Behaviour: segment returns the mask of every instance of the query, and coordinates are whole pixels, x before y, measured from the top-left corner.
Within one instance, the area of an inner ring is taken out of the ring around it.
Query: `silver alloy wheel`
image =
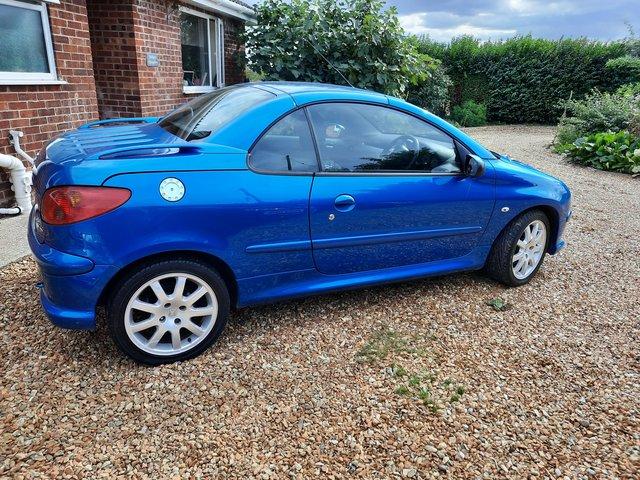
[[[546,243],[547,233],[545,224],[539,220],[535,220],[526,227],[517,243],[516,250],[512,258],[512,270],[515,277],[521,281],[529,277],[539,264],[543,256]]]
[[[215,325],[218,314],[218,301],[213,289],[206,281],[194,275],[186,273],[171,273],[158,276],[146,282],[131,296],[125,311],[125,330],[130,340],[140,349],[149,354],[163,356],[176,355],[192,349],[207,337]]]

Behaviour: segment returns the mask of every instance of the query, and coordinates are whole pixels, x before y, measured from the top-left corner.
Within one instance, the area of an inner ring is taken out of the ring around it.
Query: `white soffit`
[[[252,24],[256,22],[256,15],[254,10],[231,0],[183,0],[183,3],[198,7],[208,11],[217,12],[224,15],[240,19],[244,21]]]

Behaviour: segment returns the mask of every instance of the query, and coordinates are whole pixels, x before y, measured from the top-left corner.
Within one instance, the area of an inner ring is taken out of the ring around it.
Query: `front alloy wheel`
[[[542,265],[547,250],[549,238],[549,221],[545,213],[539,210],[530,210],[516,218],[502,231],[494,243],[485,265],[485,271],[493,278],[508,286],[519,286],[528,283]]]
[[[512,268],[514,276],[519,280],[523,280],[529,277],[536,268],[542,259],[546,245],[547,232],[545,224],[539,220],[533,220],[524,230],[520,238],[516,244],[516,250],[512,258]]]
[[[215,341],[225,326],[229,310],[229,296],[224,282],[216,272],[207,265],[191,260],[162,261],[145,267],[116,287],[108,306],[108,316],[111,333],[117,345],[128,355],[138,362],[154,365],[195,357]]]

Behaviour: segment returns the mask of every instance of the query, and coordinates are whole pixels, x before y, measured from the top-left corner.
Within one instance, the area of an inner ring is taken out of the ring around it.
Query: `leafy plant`
[[[409,85],[407,92],[407,101],[419,106],[439,116],[446,116],[450,114],[450,90],[452,86],[452,82],[440,60],[437,60],[434,67],[430,71],[430,75],[414,84]],[[428,41],[423,41],[422,38],[413,36],[408,39],[419,53],[428,58],[437,57],[442,58],[443,50],[447,45]]]
[[[635,83],[631,83],[620,86],[616,91],[616,94],[625,97],[640,96],[640,81]]]
[[[247,29],[246,42],[249,68],[267,79],[326,82],[346,85],[342,75],[354,86],[371,89],[394,95],[404,95],[409,85],[428,78],[438,64],[431,57],[419,53],[405,35],[394,7],[386,8],[383,0],[355,0],[351,2],[340,0],[266,0],[257,6],[257,25]],[[338,73],[328,62],[343,74]]]
[[[616,132],[627,129],[635,130],[640,100],[640,96],[617,93],[605,93],[594,90],[583,99],[561,102],[568,115],[560,120],[556,142],[556,150],[565,151],[576,139],[593,133],[611,131]]]
[[[408,387],[404,385],[400,385],[395,389],[395,393],[399,395],[405,396],[410,395],[411,392],[410,391]]]
[[[432,70],[428,78],[414,85],[409,86],[407,92],[407,101],[427,110],[439,116],[447,116],[450,112],[449,90],[452,84],[451,80],[441,65]]]
[[[509,304],[504,299],[500,297],[496,297],[486,302],[487,305],[493,307],[494,310],[499,311],[504,311],[510,308]]]
[[[485,105],[479,104],[472,100],[467,100],[461,105],[454,106],[452,110],[451,118],[460,125],[466,127],[472,127],[486,125],[487,121],[487,109]]]
[[[609,132],[598,133],[578,138],[567,150],[568,157],[575,162],[598,169],[635,174],[640,174],[640,138],[627,131]]]

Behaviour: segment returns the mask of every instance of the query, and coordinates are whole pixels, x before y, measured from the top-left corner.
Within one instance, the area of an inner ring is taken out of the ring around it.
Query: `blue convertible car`
[[[117,119],[87,124],[54,140],[38,154],[34,185],[36,201],[30,220],[29,241],[42,273],[41,302],[52,323],[65,328],[91,329],[96,327],[96,307],[104,304],[108,326],[116,344],[133,359],[151,365],[195,357],[219,338],[232,308],[336,290],[461,271],[484,269],[488,275],[509,286],[527,283],[540,267],[546,253],[554,254],[564,245],[562,234],[570,213],[570,193],[564,183],[531,167],[492,152],[443,120],[399,99],[367,91],[330,85],[297,83],[258,83],[227,88],[196,98],[162,118]]]

